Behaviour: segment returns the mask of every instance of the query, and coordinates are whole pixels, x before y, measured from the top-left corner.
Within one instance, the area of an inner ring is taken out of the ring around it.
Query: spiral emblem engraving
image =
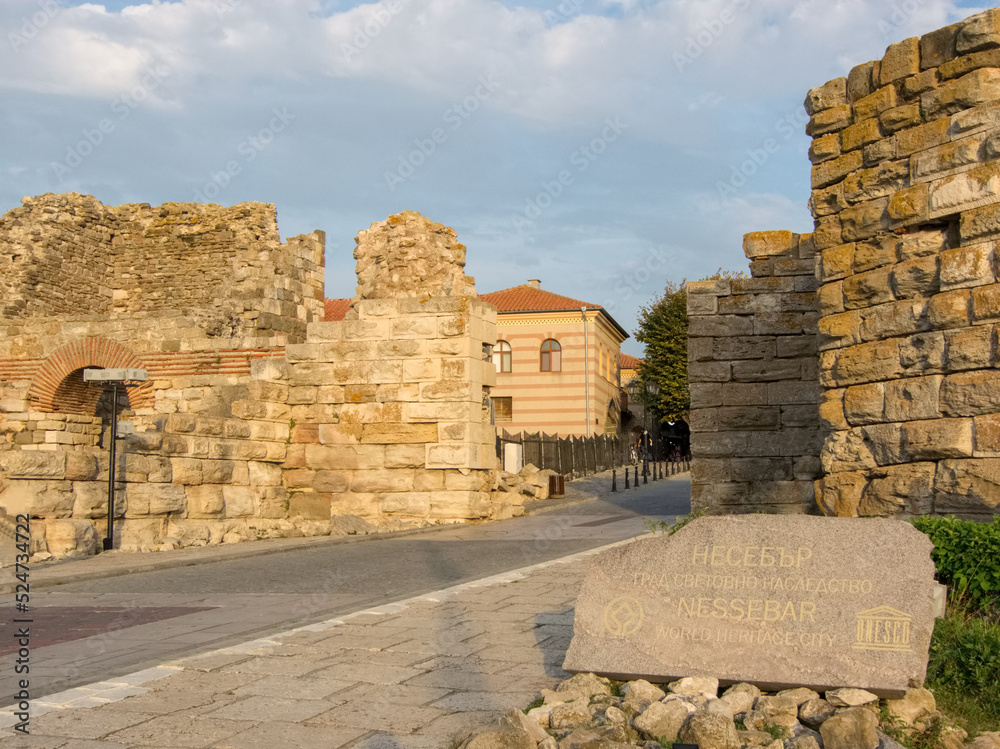
[[[636,598],[629,596],[621,596],[614,599],[605,606],[603,614],[603,620],[608,633],[616,637],[625,637],[637,631],[641,625],[644,615],[641,602]]]

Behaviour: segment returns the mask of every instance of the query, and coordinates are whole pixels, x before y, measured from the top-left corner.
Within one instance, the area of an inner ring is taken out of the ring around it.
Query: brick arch
[[[35,374],[28,391],[28,400],[38,411],[93,415],[103,388],[85,385],[79,371],[88,367],[113,368],[146,368],[144,364],[136,355],[123,345],[100,337],[90,337],[64,345],[51,354]],[[155,395],[150,381],[139,385],[127,387],[131,408],[152,408]]]

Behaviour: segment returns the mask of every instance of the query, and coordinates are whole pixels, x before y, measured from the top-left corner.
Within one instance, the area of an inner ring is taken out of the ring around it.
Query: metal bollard
[[[639,471],[638,464],[636,464],[634,470],[634,488],[638,488],[639,484]]]
[[[611,489],[612,493],[613,493],[617,492],[616,475],[616,471],[617,470],[613,469],[612,476],[612,485]]]
[[[629,477],[629,471],[627,466],[625,466],[624,475],[625,473],[625,485],[624,487],[626,491],[630,488]]]

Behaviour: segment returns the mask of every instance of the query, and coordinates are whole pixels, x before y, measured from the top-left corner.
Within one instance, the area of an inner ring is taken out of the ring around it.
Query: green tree
[[[638,373],[643,381],[657,383],[660,392],[654,396],[644,394],[640,396],[646,406],[650,407],[653,414],[662,421],[675,421],[684,416],[690,408],[687,368],[688,319],[687,315],[685,281],[678,285],[668,281],[663,294],[655,299],[648,305],[640,308],[638,329],[635,334],[637,340],[645,345],[644,361]]]
[[[638,373],[642,380],[656,383],[659,387],[658,395],[644,397],[643,402],[661,422],[670,422],[685,418],[690,406],[687,363],[688,323],[685,278],[679,285],[672,282],[667,282],[664,292],[648,305],[640,308],[638,329],[635,334],[637,340],[645,345],[644,361]],[[734,279],[749,277],[744,273],[720,269],[702,280]]]

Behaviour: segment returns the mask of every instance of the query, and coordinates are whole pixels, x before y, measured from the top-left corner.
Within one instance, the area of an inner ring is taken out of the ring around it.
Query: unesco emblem
[[[603,620],[608,633],[615,637],[624,637],[632,634],[638,630],[643,620],[644,612],[640,601],[630,596],[621,596],[614,599],[605,606],[603,614]]]

